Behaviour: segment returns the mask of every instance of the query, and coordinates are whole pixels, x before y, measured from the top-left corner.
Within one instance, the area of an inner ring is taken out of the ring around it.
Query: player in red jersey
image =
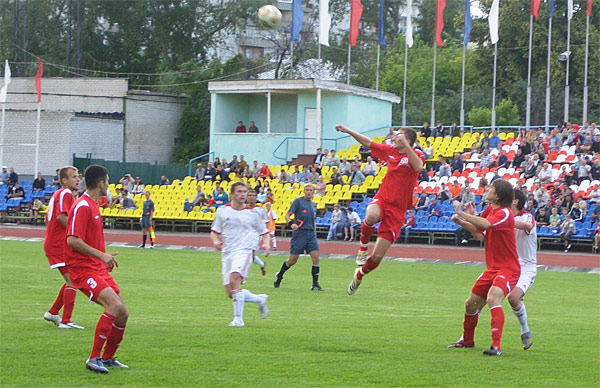
[[[367,207],[366,216],[361,225],[360,246],[357,257],[357,264],[363,266],[356,269],[353,279],[348,288],[348,294],[352,295],[361,283],[364,275],[377,268],[389,248],[399,235],[407,210],[412,207],[414,189],[417,183],[417,179],[425,161],[422,151],[412,149],[417,137],[416,131],[408,128],[401,128],[391,139],[394,145],[386,145],[374,142],[366,136],[356,132],[341,124],[336,126],[337,131],[351,135],[363,146],[370,148],[372,156],[387,164],[388,170],[379,191]],[[381,222],[378,231],[377,239],[371,256],[367,258],[368,244],[373,233],[377,222]]]
[[[71,321],[71,317],[75,302],[77,289],[72,284],[65,261],[66,241],[66,227],[68,219],[68,212],[73,202],[73,191],[77,190],[80,182],[77,168],[70,166],[65,166],[59,170],[58,176],[61,186],[52,196],[48,204],[48,211],[46,215],[46,223],[47,227],[44,240],[44,251],[52,269],[58,269],[65,281],[59,291],[58,295],[50,309],[44,315],[45,320],[55,323],[59,328],[70,329],[82,329],[84,328]],[[63,309],[62,317],[58,314],[61,308]]]
[[[67,227],[67,263],[72,283],[79,289],[90,296],[90,300],[103,306],[105,310],[97,323],[92,350],[89,358],[86,362],[86,368],[92,371],[100,373],[108,373],[107,367],[129,368],[115,359],[114,355],[123,337],[129,313],[124,304],[117,284],[110,274],[114,267],[119,265],[114,257],[118,253],[106,253],[103,229],[103,223],[98,204],[99,199],[107,193],[109,178],[107,170],[103,166],[91,165],[85,171],[86,190],[70,209]]]
[[[468,205],[463,212],[459,201],[452,202],[457,213],[451,219],[473,234],[482,234],[485,241],[486,269],[476,281],[465,304],[464,329],[461,339],[448,347],[461,348],[470,348],[474,346],[474,334],[478,321],[479,313],[486,303],[490,306],[492,346],[483,353],[487,355],[501,356],[501,340],[505,317],[501,304],[504,298],[515,288],[521,272],[516,246],[515,223],[514,217],[511,207],[514,197],[514,191],[511,184],[502,179],[497,179],[492,184],[487,186],[487,198],[491,203],[480,216],[474,215],[474,208],[473,204]]]

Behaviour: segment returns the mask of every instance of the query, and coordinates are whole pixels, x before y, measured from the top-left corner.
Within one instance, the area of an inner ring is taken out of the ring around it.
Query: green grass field
[[[0,341],[0,384],[4,387],[469,387],[599,387],[600,381],[600,278],[596,274],[541,272],[526,300],[535,343],[529,351],[521,350],[519,324],[505,301],[506,319],[502,357],[486,357],[481,352],[491,345],[488,310],[482,314],[476,336],[476,349],[447,349],[462,333],[463,301],[483,267],[419,263],[384,262],[378,270],[369,275],[352,298],[345,293],[355,265],[352,260],[325,259],[322,263],[321,283],[327,292],[310,292],[310,259],[304,258],[287,273],[280,289],[274,289],[271,282],[284,257],[267,257],[268,275],[263,278],[255,265],[246,286],[255,293],[269,293],[270,318],[262,320],[255,305],[246,304],[245,328],[229,328],[233,309],[221,286],[220,257],[217,253],[167,250],[118,249],[120,267],[114,273],[130,312],[130,321],[117,357],[132,369],[114,370],[108,375],[96,375],[83,368],[91,347],[94,328],[102,307],[88,303],[82,293],[78,297],[73,319],[86,330],[61,330],[41,317],[53,301],[61,282],[57,271],[49,269],[40,243],[0,241]]]

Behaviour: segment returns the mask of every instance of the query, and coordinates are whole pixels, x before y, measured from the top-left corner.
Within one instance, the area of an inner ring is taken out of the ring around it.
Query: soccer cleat
[[[315,284],[311,287],[311,291],[324,291],[318,283],[316,284]]]
[[[361,266],[365,264],[367,260],[367,251],[365,250],[359,250],[356,257],[356,264],[359,266]]]
[[[125,369],[129,369],[129,366],[126,365],[118,361],[114,358],[112,358],[105,360],[103,359],[102,361],[104,366],[107,367],[112,367]]]
[[[484,356],[485,355],[494,356],[501,356],[502,354],[501,350],[499,348],[492,346],[490,348],[483,351]]]
[[[156,247],[153,245],[152,245],[148,248],[153,249]]]
[[[93,357],[95,358],[91,358],[86,361],[86,369],[97,373],[101,373],[105,374],[109,373],[108,369],[105,367],[101,357]]]
[[[245,326],[243,320],[237,318],[233,318],[235,319],[229,323],[229,327],[243,327]]]
[[[258,297],[262,299],[262,301],[258,303],[259,311],[260,309],[261,318],[263,318],[263,319],[268,317],[269,311],[267,304],[268,299],[268,295],[264,294],[259,294]]]
[[[474,343],[471,345],[467,345],[463,342],[462,338],[455,343],[452,344],[447,347],[450,348],[472,348],[474,347]]]
[[[265,262],[264,266],[261,267],[261,271],[263,277],[264,276],[266,275],[266,264]]]
[[[50,322],[52,322],[56,325],[58,326],[61,322],[62,317],[61,316],[57,314],[56,315],[49,313],[51,312],[46,312],[44,315],[44,319]]]
[[[145,248],[145,245],[139,245],[138,248]]]
[[[349,285],[347,291],[348,295],[352,295],[355,293],[362,281],[358,279],[358,274],[361,268],[357,268],[354,275],[353,279]]]
[[[78,325],[74,322],[62,323],[61,321],[58,325],[59,328],[62,329],[79,329],[81,330],[85,328],[83,327]]]
[[[276,278],[274,282],[274,286],[275,288],[279,288],[280,286],[280,282],[281,284],[282,279],[283,278],[279,277],[279,273],[280,272],[276,273]]]
[[[525,350],[529,349],[532,345],[533,344],[532,335],[531,331],[524,333],[521,335],[522,345],[524,350]]]

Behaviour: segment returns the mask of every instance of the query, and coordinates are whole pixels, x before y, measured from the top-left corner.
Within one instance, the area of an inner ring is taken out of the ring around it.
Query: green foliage
[[[232,317],[232,305],[222,286],[220,256],[217,252],[155,249],[145,250],[108,246],[108,252],[118,251],[119,266],[112,273],[118,283],[130,315],[125,336],[115,357],[130,366],[131,370],[111,370],[108,376],[95,375],[83,367],[91,347],[96,323],[103,309],[79,293],[72,318],[86,330],[60,330],[42,318],[64,280],[56,270],[49,270],[40,243],[2,241],[0,306],[4,314],[0,314],[0,378],[4,387],[291,387],[481,387],[483,382],[490,379],[506,387],[599,387],[600,379],[597,370],[600,363],[598,320],[600,285],[597,274],[585,273],[540,271],[526,299],[530,327],[534,334],[534,346],[526,351],[521,350],[520,327],[506,300],[503,304],[506,317],[500,360],[487,358],[481,352],[490,345],[489,312],[483,309],[475,336],[475,349],[447,349],[461,335],[465,296],[483,267],[384,261],[378,269],[367,276],[356,294],[348,298],[345,290],[353,274],[354,260],[321,259],[321,282],[326,292],[310,292],[310,259],[303,258],[287,273],[280,289],[272,288],[273,274],[286,257],[266,257],[268,276],[262,278],[258,266],[254,266],[244,287],[255,293],[268,293],[271,315],[261,320],[256,306],[247,303],[244,314],[245,328],[226,327]]]
[[[519,125],[520,121],[520,116],[519,111],[517,105],[512,103],[511,99],[504,99],[497,105],[496,110],[496,114],[497,118],[496,123],[499,126],[508,126]]]
[[[477,127],[484,126],[491,126],[491,108],[475,107],[468,113],[468,117],[470,124]]]

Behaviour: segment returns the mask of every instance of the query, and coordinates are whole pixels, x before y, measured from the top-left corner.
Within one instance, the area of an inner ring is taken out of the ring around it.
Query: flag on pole
[[[591,17],[592,15],[592,0],[587,0],[587,16]]]
[[[362,16],[363,11],[363,7],[360,0],[351,0],[351,10],[350,27],[349,44],[352,46],[356,46],[357,39],[359,34],[359,23]]]
[[[293,0],[292,7],[292,18],[291,41],[299,41],[300,37],[300,33],[303,27],[303,21],[304,17],[302,9],[302,0]]]
[[[438,46],[442,47],[443,45],[442,33],[444,26],[444,10],[446,6],[446,0],[437,0],[436,9],[436,13],[435,36],[435,41]]]
[[[554,14],[554,0],[549,0],[549,18],[552,18]]]
[[[4,75],[4,84],[3,86],[0,90],[0,103],[2,103],[6,102],[7,96],[7,92],[8,86],[11,82],[11,73],[9,65],[8,60],[5,60]]]
[[[572,19],[573,15],[573,0],[567,0],[567,17],[570,21]]]
[[[42,58],[38,58],[39,66],[37,73],[35,77],[35,85],[37,92],[38,97],[36,102],[40,103],[41,101],[41,81],[43,74],[43,63],[41,59]]]
[[[156,236],[155,235],[155,231],[153,227],[154,226],[150,226],[149,230],[151,242],[154,243],[155,241]]]
[[[467,45],[469,41],[469,38],[472,27],[472,20],[470,8],[470,0],[466,0],[465,3],[465,16],[464,29],[464,33],[463,44]]]
[[[531,3],[531,15],[533,15],[537,21],[538,17],[539,19],[539,9],[541,1],[542,0],[532,0]]]
[[[326,46],[329,46],[329,35],[331,20],[331,16],[329,13],[329,0],[320,0],[319,3],[319,44]]]
[[[412,0],[407,0],[406,9],[406,29],[405,33],[406,45],[410,48],[412,47],[414,42],[413,37],[412,16]]]
[[[380,0],[379,11],[379,17],[378,32],[379,36],[378,43],[379,45],[386,46],[387,44],[384,34],[384,12],[385,8],[384,4],[384,0]]]
[[[496,44],[499,39],[498,35],[499,17],[499,0],[493,0],[493,1],[488,17],[489,28],[490,34],[490,39],[492,44]]]

